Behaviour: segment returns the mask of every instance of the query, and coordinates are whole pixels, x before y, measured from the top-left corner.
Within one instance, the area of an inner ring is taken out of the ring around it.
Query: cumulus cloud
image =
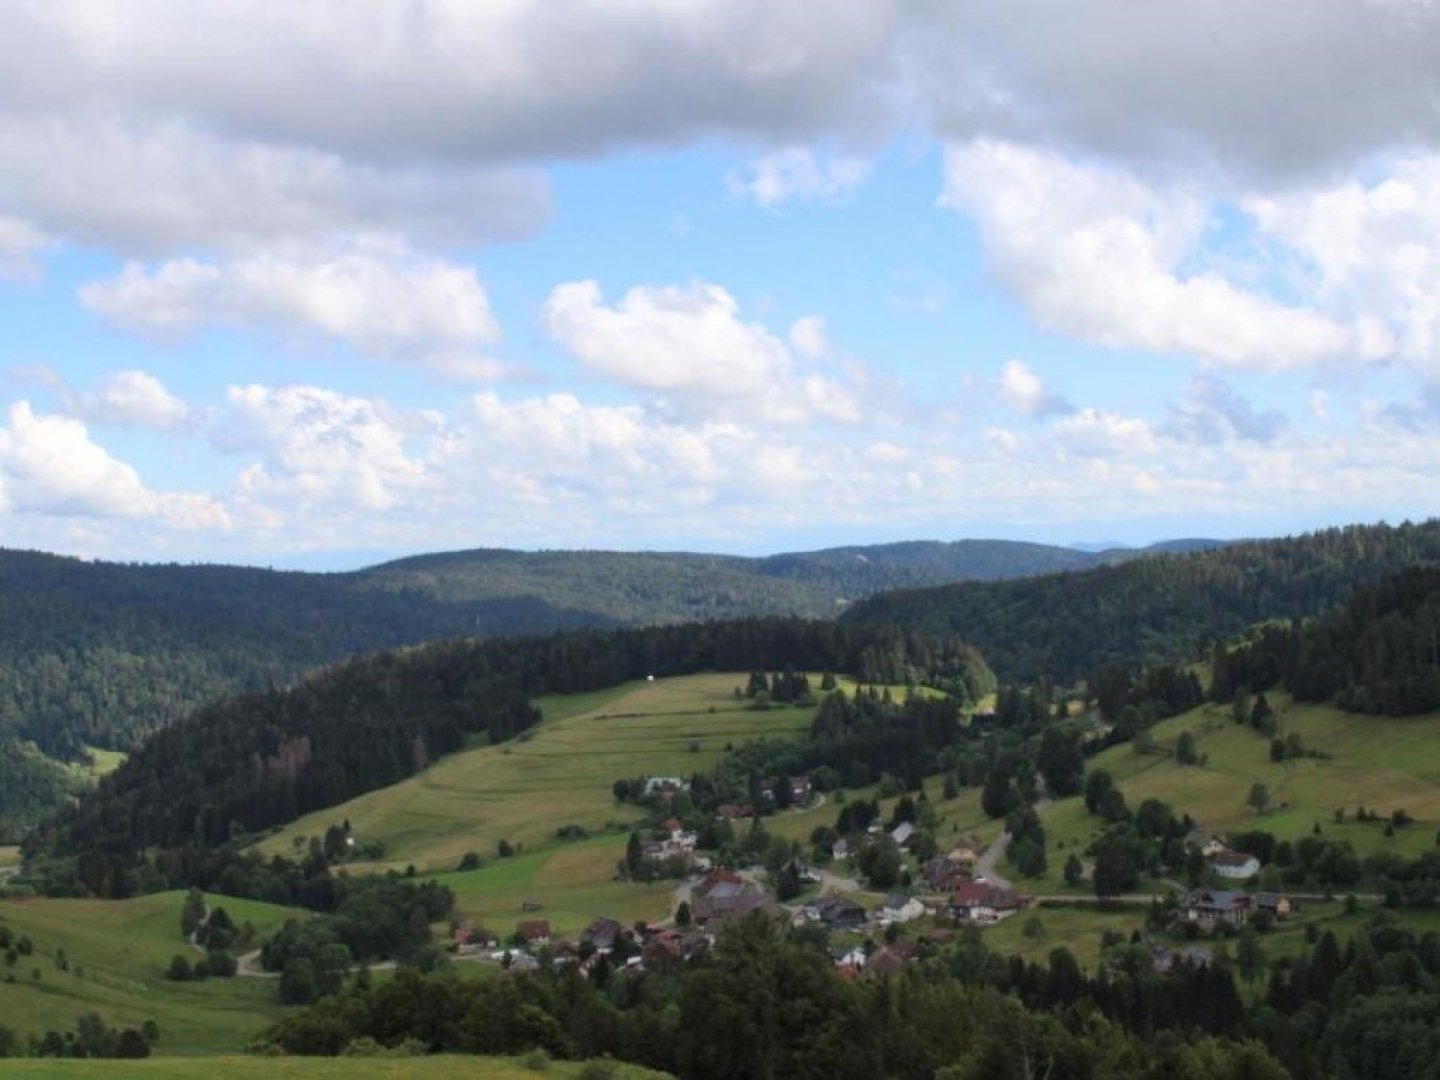
[[[1042,379],[1023,361],[1012,359],[1004,364],[996,381],[996,390],[1002,402],[1010,408],[1027,416],[1038,417],[1062,415],[1076,410],[1063,396],[1054,393],[1047,389]]]
[[[1310,190],[1251,197],[1246,203],[1263,235],[1296,254],[1308,273],[1301,283],[1322,305],[1347,314],[1365,329],[1372,355],[1392,355],[1431,381],[1440,381],[1440,244],[1440,153],[1407,157],[1388,164],[1381,176],[1367,182],[1355,179]]]
[[[1057,444],[1069,453],[1082,457],[1106,458],[1117,457],[1133,457],[1152,453],[1156,447],[1155,434],[1150,424],[1141,419],[1123,416],[1108,410],[1084,408],[1054,422],[1050,427]]]
[[[341,253],[277,252],[218,262],[184,258],[168,261],[151,270],[137,263],[127,264],[118,277],[82,287],[80,300],[91,311],[128,330],[164,337],[179,336],[210,325],[262,326],[289,336],[318,336],[339,341],[367,355],[425,366],[449,376],[492,379],[502,372],[500,366],[479,353],[497,342],[501,333],[473,268],[403,253],[360,249]]]
[[[357,233],[392,232],[443,247],[530,236],[549,216],[549,182],[535,170],[349,160],[321,146],[259,143],[218,136],[180,120],[143,124],[110,112],[83,111],[51,117],[24,112],[9,113],[0,107],[0,208],[23,214],[56,235],[130,254],[150,255],[194,247],[229,250],[294,241],[314,243]]]
[[[545,306],[543,320],[546,331],[591,370],[635,388],[653,391],[695,413],[754,416],[784,422],[796,422],[816,417],[853,423],[861,417],[858,404],[844,387],[819,375],[796,377],[793,358],[785,344],[760,324],[743,322],[736,299],[720,285],[632,287],[614,307],[606,305],[596,281],[567,282],[553,290]]]
[[[135,370],[123,370],[107,374],[93,390],[79,397],[79,405],[82,415],[93,422],[110,425],[144,427],[164,431],[171,431],[183,428],[190,418],[190,410],[186,403],[169,392],[159,380],[146,372]]]
[[[158,493],[146,487],[133,467],[115,458],[91,439],[84,423],[65,416],[36,414],[28,401],[21,400],[9,406],[6,425],[0,429],[0,506],[7,511],[102,518],[156,517],[167,526],[184,529],[223,529],[229,525],[229,516],[220,505],[206,495]]]
[[[0,215],[0,279],[21,280],[30,280],[38,276],[40,269],[39,252],[51,243],[51,238],[30,223],[16,218]]]
[[[1217,364],[1278,370],[1330,362],[1360,353],[1373,360],[1382,346],[1361,332],[1305,307],[1286,305],[1232,283],[1216,271],[1201,268],[1185,273],[1185,262],[1197,255],[1206,225],[1206,204],[1186,190],[1154,188],[1129,173],[1078,164],[1056,153],[1008,143],[980,141],[948,149],[943,204],[975,215],[997,277],[1021,298],[1044,326],[1097,344],[1193,355]]]
[[[752,163],[744,173],[733,173],[726,179],[731,195],[750,199],[762,207],[773,208],[792,201],[839,203],[848,200],[869,176],[870,164],[861,158],[831,156],[822,157],[809,147],[790,147],[764,156]]]
[[[404,414],[381,401],[357,397],[313,386],[272,387],[249,385],[229,388],[225,412],[211,436],[217,447],[229,453],[258,454],[260,459],[245,466],[238,477],[236,499],[245,506],[292,504],[306,511],[322,508],[367,511],[391,510],[429,482],[430,470],[423,451],[411,454],[410,441],[435,433],[439,420],[422,414]]]
[[[952,4],[916,4],[916,32],[910,39],[910,68],[940,131],[964,140],[978,136],[1071,147],[1149,168],[1213,166],[1264,186],[1322,174],[1383,150],[1440,140],[1440,66],[1440,7],[1432,3],[1388,0],[1348,3],[1315,0],[1229,5],[1206,0],[1171,0],[1163,4],[1131,4],[1104,14],[1069,0],[968,0]]]
[[[1216,444],[1238,439],[1270,444],[1287,428],[1287,421],[1282,413],[1275,409],[1258,410],[1229,384],[1214,376],[1202,375],[1193,380],[1184,399],[1172,408],[1171,415],[1163,428],[1166,434],[1185,442]]]

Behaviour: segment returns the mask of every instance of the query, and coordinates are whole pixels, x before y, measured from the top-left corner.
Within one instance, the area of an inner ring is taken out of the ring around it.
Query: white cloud
[[[0,215],[0,279],[21,280],[31,280],[38,276],[40,269],[38,254],[52,242],[50,237],[28,222],[16,218]]]
[[[1368,183],[1355,179],[1313,190],[1252,197],[1246,204],[1264,235],[1298,255],[1309,274],[1303,283],[1321,305],[1352,317],[1365,331],[1369,356],[1394,356],[1431,381],[1440,381],[1440,227],[1440,153],[1390,162],[1382,177]]]
[[[1202,375],[1193,380],[1183,400],[1174,406],[1164,428],[1166,434],[1185,442],[1214,444],[1239,439],[1262,443],[1273,443],[1287,428],[1287,420],[1278,410],[1258,410],[1226,382],[1213,376]]]
[[[809,147],[790,147],[769,154],[753,162],[744,174],[732,174],[726,179],[731,195],[750,199],[762,207],[773,208],[792,201],[838,203],[848,200],[869,176],[870,166],[866,160],[850,157],[822,157]]]
[[[334,254],[305,252],[257,254],[224,263],[178,258],[151,270],[129,263],[117,278],[84,286],[80,299],[87,308],[126,330],[173,337],[210,325],[263,326],[287,335],[328,337],[373,356],[427,367],[444,374],[467,378],[494,378],[502,368],[479,353],[501,336],[484,291],[471,268],[399,252],[358,250]]]
[[[1082,166],[1051,152],[1005,143],[981,141],[948,149],[943,205],[975,214],[996,276],[1019,295],[1043,326],[1101,345],[1192,355],[1217,364],[1277,371],[1346,359],[1369,345],[1366,335],[1307,308],[1289,306],[1237,286],[1219,274],[1202,268],[1186,273],[1183,265],[1199,253],[1206,224],[1206,205],[1186,190],[1152,188],[1132,175],[1111,169]]]
[[[325,507],[356,511],[383,511],[395,509],[432,480],[424,451],[412,454],[408,444],[438,433],[439,420],[422,414],[403,414],[384,403],[311,386],[270,387],[251,385],[230,387],[224,416],[211,437],[218,447],[230,453],[259,453],[261,459],[244,467],[238,478],[236,500],[251,510],[262,504],[286,516]]]
[[[25,112],[8,115],[0,105],[0,208],[22,213],[52,233],[131,254],[147,255],[194,247],[232,250],[288,241],[318,242],[359,232],[392,231],[445,247],[531,235],[549,213],[549,182],[535,171],[462,166],[439,168],[404,162],[380,164],[346,159],[322,147],[270,144],[224,138],[179,121],[142,125],[109,112],[86,112],[49,118]]]
[[[948,4],[919,4],[907,55],[917,88],[942,132],[965,141],[977,136],[1069,147],[1148,167],[1180,166],[1193,174],[1212,166],[1260,183],[1316,176],[1386,149],[1440,141],[1440,65],[1440,7],[1430,2],[1301,0],[1237,5],[1200,0],[1098,7],[1066,0],[967,0]]]
[[[800,356],[808,360],[820,360],[830,355],[831,349],[825,319],[820,316],[807,316],[796,320],[791,326],[788,334],[791,345]]]
[[[1074,407],[1065,398],[1048,390],[1043,381],[1028,365],[1017,359],[1010,359],[1004,364],[996,381],[997,392],[1002,402],[1012,409],[1027,416],[1038,417],[1074,412]]]
[[[205,495],[158,493],[146,487],[133,467],[115,458],[91,439],[83,423],[69,417],[36,414],[27,400],[10,405],[5,428],[0,428],[0,506],[9,511],[64,516],[78,515],[100,518],[156,518],[169,527],[184,529],[225,529],[231,522],[222,506]]]
[[[1054,422],[1050,427],[1057,443],[1065,450],[1080,457],[1115,458],[1135,457],[1152,453],[1156,449],[1155,433],[1148,423],[1140,419],[1122,416],[1108,410],[1085,408]]]
[[[796,422],[816,417],[851,422],[860,419],[859,406],[845,387],[815,374],[796,380],[793,358],[784,343],[759,324],[742,322],[734,296],[718,285],[634,287],[613,307],[606,307],[598,283],[580,280],[554,288],[543,310],[544,329],[587,367],[631,387],[653,391],[695,413],[733,416],[749,415],[782,422]]]
[[[190,417],[190,411],[185,402],[171,394],[157,378],[145,372],[136,370],[122,370],[106,375],[93,390],[81,396],[79,403],[81,414],[90,421],[108,425],[145,427],[163,431],[177,430],[185,426]]]

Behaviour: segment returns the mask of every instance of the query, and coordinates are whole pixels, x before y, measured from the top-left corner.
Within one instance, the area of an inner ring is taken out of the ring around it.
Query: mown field
[[[276,1076],[296,1080],[426,1080],[438,1077],[457,1080],[535,1080],[538,1076],[570,1080],[579,1076],[584,1064],[549,1060],[540,1067],[521,1058],[442,1055],[391,1060],[367,1058],[279,1058],[235,1056],[207,1058],[201,1070],[194,1061],[155,1057],[139,1061],[0,1060],[0,1077],[22,1080],[64,1080],[68,1078],[135,1078],[139,1080],[194,1080],[202,1075],[207,1080],[275,1080]],[[631,1065],[616,1065],[615,1080],[663,1080],[666,1074]]]
[[[380,841],[386,846],[383,862],[355,870],[415,867],[420,870],[452,870],[469,850],[490,860],[502,838],[531,849],[553,840],[557,828],[576,823],[593,832],[626,825],[638,815],[614,801],[612,786],[616,778],[641,775],[685,775],[712,767],[727,747],[766,735],[793,735],[811,720],[812,709],[747,710],[732,692],[746,677],[734,674],[706,674],[627,685],[600,693],[539,699],[545,719],[537,728],[503,745],[473,748],[447,757],[417,776],[300,819],[258,845],[264,853],[290,852],[297,838],[322,834],[328,826],[348,819],[359,842]]]
[[[1360,855],[1392,850],[1410,858],[1434,846],[1440,817],[1440,714],[1406,718],[1366,717],[1319,705],[1298,705],[1279,694],[1269,697],[1279,717],[1281,734],[1298,733],[1305,748],[1326,756],[1272,763],[1268,739],[1230,720],[1228,707],[1208,705],[1160,723],[1152,731],[1157,753],[1139,754],[1128,744],[1112,748],[1092,759],[1088,767],[1110,772],[1133,810],[1149,797],[1162,799],[1203,827],[1219,833],[1261,828],[1283,839],[1299,839],[1319,828],[1326,837],[1350,840]],[[1057,801],[1043,814],[1050,854],[1046,888],[1058,882],[1066,851],[1085,847],[1104,824],[1076,797]],[[1386,838],[1384,821],[1357,823],[1354,813],[1361,805],[1386,817],[1403,808],[1415,821]],[[1171,753],[1182,732],[1194,735],[1203,765],[1180,766]],[[1270,796],[1270,808],[1258,815],[1246,803],[1255,783],[1264,784]],[[1335,810],[1345,810],[1345,823],[1335,822]]]
[[[18,846],[10,845],[0,845],[0,869],[12,867],[18,865],[20,860]]]
[[[273,982],[255,979],[213,979],[200,983],[174,983],[163,977],[173,955],[197,958],[179,930],[184,893],[170,892],[121,901],[50,899],[0,901],[0,923],[31,940],[35,952],[0,970],[0,1023],[22,1034],[69,1029],[84,1013],[95,1012],[114,1026],[137,1026],[153,1018],[162,1031],[158,1051],[170,1056],[241,1051],[259,1030],[283,1014]],[[250,922],[259,941],[296,912],[257,902],[211,896],[211,903],[224,906],[238,925]]]

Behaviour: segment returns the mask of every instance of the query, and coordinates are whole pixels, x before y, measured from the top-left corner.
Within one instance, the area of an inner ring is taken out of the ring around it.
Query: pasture
[[[1299,734],[1305,749],[1325,756],[1271,762],[1268,739],[1230,720],[1228,707],[1208,705],[1159,723],[1152,730],[1155,752],[1140,755],[1129,744],[1108,749],[1088,763],[1089,770],[1102,769],[1112,774],[1132,810],[1149,797],[1165,800],[1180,814],[1188,813],[1200,826],[1221,833],[1259,828],[1291,841],[1312,834],[1317,825],[1325,837],[1350,840],[1360,856],[1388,850],[1410,858],[1434,847],[1440,816],[1440,714],[1391,719],[1351,714],[1327,706],[1293,703],[1285,695],[1270,695],[1282,735]],[[1085,847],[1102,829],[1103,821],[1087,813],[1079,796],[1056,801],[1043,815],[1049,846],[1050,878],[1057,882],[1066,851]],[[1416,821],[1385,836],[1385,821],[1357,822],[1354,814],[1361,805],[1386,817],[1403,808]],[[1181,767],[1171,753],[1182,732],[1193,735],[1204,764]],[[1257,782],[1269,792],[1270,807],[1258,815],[1247,804],[1248,793]],[[1343,824],[1334,819],[1337,808],[1346,811]]]
[[[184,893],[169,892],[120,901],[33,899],[0,902],[0,924],[33,942],[33,954],[20,956],[0,974],[0,1022],[21,1034],[71,1028],[81,1015],[94,1011],[113,1026],[135,1026],[154,1018],[162,1034],[157,1052],[169,1055],[239,1052],[262,1027],[283,1015],[273,984],[265,980],[236,978],[177,984],[163,977],[172,956],[197,957],[179,930]],[[259,940],[297,913],[264,903],[211,896],[211,903],[225,907],[238,926],[250,922]]]
[[[0,869],[4,869],[18,866],[20,862],[20,854],[18,846],[10,845],[0,845]]]
[[[805,729],[814,711],[809,708],[779,708],[761,712],[748,710],[733,692],[746,678],[736,674],[704,674],[628,684],[603,692],[537,700],[545,718],[539,726],[502,745],[477,747],[448,756],[412,778],[299,819],[257,845],[262,853],[290,853],[303,837],[321,835],[329,825],[348,819],[358,842],[381,841],[386,847],[382,862],[354,866],[355,872],[414,866],[423,871],[452,870],[470,850],[490,862],[502,838],[530,850],[552,841],[558,828],[575,823],[593,832],[625,827],[639,817],[633,808],[616,804],[611,787],[616,779],[641,775],[682,776],[711,768],[726,749],[763,736],[788,736]]]

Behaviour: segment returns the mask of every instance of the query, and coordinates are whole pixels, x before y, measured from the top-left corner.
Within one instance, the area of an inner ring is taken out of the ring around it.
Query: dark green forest
[[[17,836],[66,797],[62,773],[45,767],[41,754],[62,762],[83,761],[87,746],[126,752],[151,733],[219,698],[288,685],[313,668],[354,654],[465,634],[484,637],[778,614],[830,618],[849,600],[888,588],[970,578],[1004,577],[1086,565],[1136,552],[1094,555],[1043,545],[990,541],[908,543],[773,556],[763,559],[672,553],[472,551],[412,557],[350,574],[317,574],[222,566],[143,565],[90,562],[33,552],[0,551],[0,751],[8,782],[0,785],[0,839]]]
[[[857,625],[904,627],[917,632],[960,635],[977,646],[1002,680],[1025,682],[1048,676],[1060,684],[1074,683],[1109,665],[1132,667],[1148,662],[1172,662],[1206,657],[1212,644],[1237,638],[1256,622],[1315,616],[1340,606],[1355,590],[1411,566],[1440,561],[1440,520],[1418,524],[1355,526],[1325,530],[1285,539],[1238,544],[1196,553],[1157,556],[1081,572],[1068,572],[1001,582],[975,582],[888,593],[858,603],[841,618]]]

